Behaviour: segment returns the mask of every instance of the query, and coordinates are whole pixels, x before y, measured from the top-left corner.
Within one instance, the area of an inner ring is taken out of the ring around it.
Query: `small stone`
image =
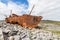
[[[9,40],[14,40],[14,38],[15,37],[11,36],[10,35]]]
[[[14,40],[20,40],[20,36],[19,35],[15,35],[14,38]]]
[[[21,40],[30,40],[30,38],[26,37],[28,38],[24,38]]]
[[[17,35],[17,32],[19,31],[10,31],[8,35],[11,36]]]

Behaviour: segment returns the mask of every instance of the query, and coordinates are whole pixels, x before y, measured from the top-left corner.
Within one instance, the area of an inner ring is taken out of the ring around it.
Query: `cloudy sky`
[[[26,14],[30,14],[29,13],[33,5],[35,5],[34,9],[33,10],[31,15],[39,16],[43,16],[43,20],[49,20],[60,21],[60,0],[0,0],[0,20],[4,20],[5,18],[5,16],[3,15],[5,15],[9,16],[11,13],[11,9],[13,14],[14,13],[18,15]]]

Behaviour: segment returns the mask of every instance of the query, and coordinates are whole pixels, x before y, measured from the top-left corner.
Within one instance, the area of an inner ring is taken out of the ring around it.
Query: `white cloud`
[[[4,20],[5,16],[4,15],[10,16],[8,15],[12,14],[10,13],[11,9],[13,14],[14,13],[19,15],[23,14],[20,12],[25,11],[27,11],[25,9],[25,5],[24,4],[18,5],[17,4],[10,1],[9,0],[8,5],[4,4],[5,3],[0,2],[0,17],[1,15],[0,20]]]
[[[43,17],[43,19],[46,20],[55,20],[60,21],[60,0],[28,0],[29,4],[29,8],[27,10],[23,8],[26,6],[24,4],[20,5],[17,5],[17,4],[10,1],[9,0],[8,5],[3,4],[5,3],[0,2],[0,20],[4,19],[5,18],[4,15],[10,15],[10,11],[12,8],[13,13],[15,13],[21,15],[22,13],[20,12],[25,11],[26,11],[27,15],[29,13],[33,5],[35,4],[35,8],[33,10],[32,15],[44,16]]]
[[[41,16],[39,15],[43,16],[43,19],[46,20],[51,20],[60,21],[60,0],[28,0],[29,4],[29,6],[28,10],[29,12],[34,4],[35,4],[35,7],[32,13],[32,15],[37,15]]]

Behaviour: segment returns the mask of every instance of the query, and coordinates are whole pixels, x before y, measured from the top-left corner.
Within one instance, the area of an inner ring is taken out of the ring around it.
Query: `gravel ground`
[[[42,30],[43,29],[38,29],[34,28],[30,30],[31,29],[24,28],[20,26],[15,24],[16,25],[5,23],[7,22],[0,22],[0,40],[60,40],[60,37],[59,36],[48,31]]]
[[[60,31],[60,25],[53,24],[45,23],[40,23],[39,26],[40,26],[47,29],[48,30],[53,30]]]

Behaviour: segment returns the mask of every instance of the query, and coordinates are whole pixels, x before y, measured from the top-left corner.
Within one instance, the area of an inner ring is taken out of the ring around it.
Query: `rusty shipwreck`
[[[14,24],[18,24],[23,27],[31,29],[37,27],[37,26],[40,22],[42,18],[42,16],[36,16],[30,15],[34,7],[33,5],[31,12],[28,14],[24,14],[20,16],[19,16],[15,14],[10,15],[9,17],[5,18],[5,21],[8,23]]]

